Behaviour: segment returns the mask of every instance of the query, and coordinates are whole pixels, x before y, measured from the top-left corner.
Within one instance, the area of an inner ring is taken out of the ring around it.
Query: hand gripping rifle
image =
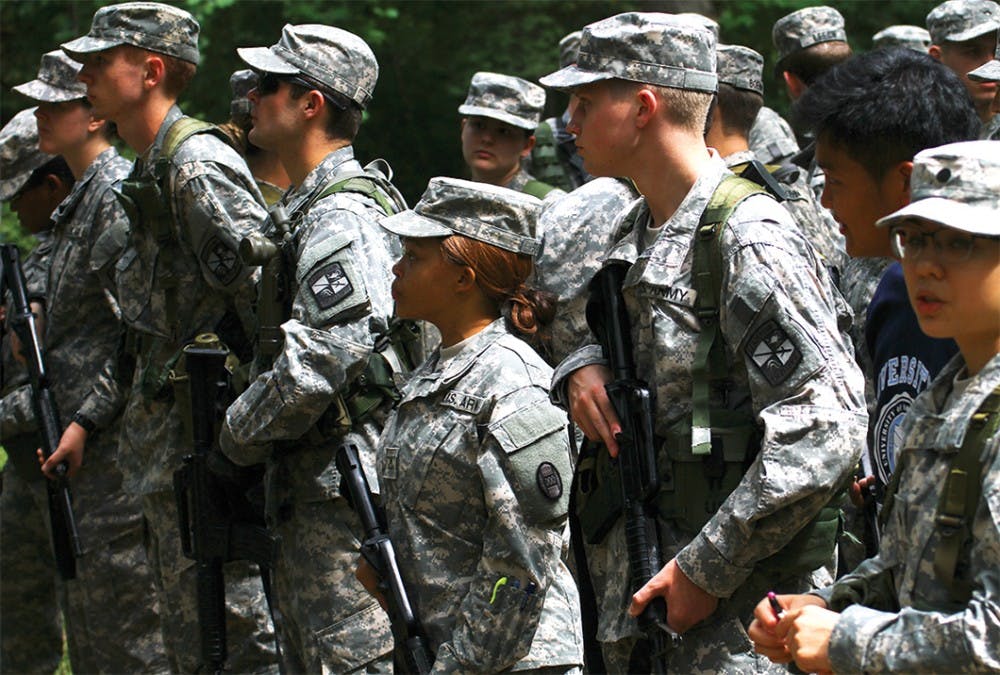
[[[1,286],[9,289],[13,298],[12,313],[8,321],[19,339],[26,358],[31,384],[33,406],[41,437],[41,448],[45,459],[49,458],[58,447],[63,430],[44,361],[42,344],[30,305],[18,248],[12,244],[1,244],[0,251],[3,273]],[[83,554],[72,505],[72,498],[67,477],[68,465],[63,461],[55,468],[56,478],[46,481],[51,531],[57,568],[61,577],[67,580],[76,578],[76,558]],[[0,292],[0,302],[5,294]]]
[[[247,560],[257,563],[266,585],[267,571],[276,559],[277,539],[271,535],[244,496],[244,486],[220,477],[210,469],[212,452],[217,449],[217,423],[225,408],[229,386],[226,362],[229,352],[214,334],[198,335],[183,351],[190,389],[193,454],[184,457],[184,465],[174,473],[174,485],[183,554],[196,562],[197,613],[201,634],[201,658],[203,666],[215,674],[223,671],[227,657],[224,563],[235,560]]]
[[[345,443],[339,447],[336,458],[336,464],[351,500],[352,505],[360,520],[364,534],[361,547],[363,556],[376,572],[379,578],[379,587],[387,604],[395,644],[403,648],[406,661],[406,672],[423,675],[431,671],[433,660],[426,635],[414,611],[401,577],[394,548],[373,502],[370,490],[360,462],[356,445]]]
[[[619,447],[617,462],[621,483],[631,590],[636,593],[662,566],[656,515],[656,499],[659,486],[656,457],[657,450],[653,430],[653,397],[647,383],[638,378],[633,353],[630,321],[621,290],[629,266],[616,262],[606,266],[590,281],[587,314],[588,324],[601,343],[612,373],[612,381],[606,385],[607,394],[619,418],[623,430],[615,437]],[[638,626],[651,645],[651,666],[654,673],[666,673],[666,655],[677,636],[667,627],[665,602],[662,597],[654,597],[638,618]]]

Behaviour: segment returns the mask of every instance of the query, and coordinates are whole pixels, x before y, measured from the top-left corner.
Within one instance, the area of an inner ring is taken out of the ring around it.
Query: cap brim
[[[528,120],[506,113],[489,108],[462,104],[458,109],[459,114],[467,116],[479,116],[494,119],[516,127],[530,131],[534,131],[538,126],[536,122]]]
[[[977,206],[940,197],[931,197],[912,202],[908,205],[876,222],[877,227],[889,227],[907,220],[918,219],[929,221],[973,234],[992,236],[1000,236],[1000,211],[992,208]]]
[[[60,45],[61,49],[71,58],[79,62],[83,62],[81,56],[92,53],[104,51],[127,43],[122,40],[114,40],[84,36]]]
[[[602,80],[611,79],[615,76],[606,73],[590,71],[581,69],[574,63],[553,73],[540,78],[538,83],[550,88],[560,90],[569,90],[579,86]]]
[[[951,34],[944,36],[944,40],[952,42],[962,42],[976,38],[991,32],[997,31],[1000,26],[1000,22],[996,21],[989,21],[960,32]]]
[[[996,82],[1000,82],[1000,59],[995,59],[988,62],[976,69],[968,73],[969,78],[977,81]]]
[[[296,75],[300,73],[299,69],[278,56],[267,47],[246,47],[237,49],[238,56],[252,68],[258,71],[287,75]]]
[[[82,99],[86,97],[86,91],[70,91],[50,85],[39,80],[33,80],[33,81],[13,87],[13,90],[30,98],[36,101],[56,103]]]
[[[388,231],[401,237],[416,238],[446,237],[453,235],[454,231],[435,220],[425,217],[412,210],[408,210],[379,221],[380,225]]]

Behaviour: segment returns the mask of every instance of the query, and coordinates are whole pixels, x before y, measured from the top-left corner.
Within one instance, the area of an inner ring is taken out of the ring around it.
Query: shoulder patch
[[[475,415],[479,413],[486,402],[486,398],[452,390],[446,393],[441,402],[440,405]]]
[[[554,501],[559,499],[563,493],[563,484],[561,476],[557,468],[550,462],[546,461],[539,464],[536,471],[536,483],[542,495],[549,499]]]
[[[202,248],[201,258],[212,273],[222,284],[226,285],[233,281],[239,273],[241,267],[236,251],[229,246],[218,236],[212,236]]]
[[[354,289],[352,284],[340,262],[332,262],[320,267],[307,278],[306,283],[318,307],[322,310],[327,310],[352,293]]]
[[[786,332],[773,318],[762,324],[751,336],[746,344],[745,351],[747,355],[765,378],[773,386],[777,386],[787,380],[802,360],[802,353]]]

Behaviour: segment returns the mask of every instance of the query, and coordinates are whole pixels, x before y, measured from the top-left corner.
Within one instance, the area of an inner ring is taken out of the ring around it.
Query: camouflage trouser
[[[62,650],[61,633],[54,598],[57,594],[64,612],[67,641],[72,668],[79,673],[120,672],[167,672],[152,578],[143,548],[143,523],[137,500],[122,493],[120,474],[105,460],[88,461],[72,482],[74,512],[84,553],[76,562],[76,580],[60,581],[54,571],[53,555],[48,533],[48,507],[44,482],[27,483],[15,474],[5,481],[3,516],[3,619],[6,629],[31,631],[31,651],[48,656],[50,648],[39,652],[39,646],[55,641],[55,665],[16,667],[20,659],[4,660],[4,672],[51,672],[58,664]],[[29,601],[9,599],[11,594],[24,593],[19,584],[6,582],[19,576],[15,573],[8,576],[7,556],[13,553],[21,560],[26,545],[37,550],[39,537],[43,537],[45,551],[35,554],[34,565],[43,569],[45,588],[38,588]],[[23,515],[17,531],[9,533],[8,518],[18,512],[8,507],[7,499],[31,502],[36,513]],[[106,458],[106,454],[92,453],[90,457]]]
[[[197,614],[196,573],[194,563],[183,555],[179,535],[177,510],[173,492],[158,492],[142,496],[143,512],[147,522],[147,552],[153,568],[158,591],[164,640],[171,670],[175,672],[194,673],[200,666],[201,643]],[[274,673],[278,671],[273,630],[257,567],[243,560],[225,564],[226,616],[228,652],[227,671],[241,673]]]
[[[293,504],[290,518],[275,526],[281,542],[279,561],[275,569],[275,588],[282,617],[282,649],[289,672],[392,672],[392,638],[387,615],[356,579],[354,573],[360,554],[358,541],[353,533],[356,517],[344,499],[338,498],[330,501]]]
[[[52,673],[59,664],[62,654],[62,628],[56,588],[56,574],[50,540],[47,507],[42,482],[33,487],[17,474],[12,464],[8,463],[3,472],[3,491],[0,495],[0,671],[7,673]],[[43,498],[37,499],[38,491],[31,488],[39,487]]]

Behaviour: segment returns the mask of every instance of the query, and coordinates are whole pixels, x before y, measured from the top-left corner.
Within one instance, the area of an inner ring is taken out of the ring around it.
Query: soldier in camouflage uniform
[[[109,297],[92,266],[92,252],[103,233],[112,228],[127,229],[127,219],[111,188],[128,174],[130,166],[110,144],[106,121],[93,116],[86,100],[86,87],[76,79],[81,67],[59,50],[43,55],[37,79],[13,88],[38,102],[40,148],[64,156],[77,178],[73,190],[54,213],[51,247],[47,257],[43,346],[53,394],[59,410],[76,411],[107,360],[114,357],[121,333],[116,303]],[[71,664],[79,672],[166,671],[167,666],[156,608],[153,580],[143,546],[143,524],[140,500],[122,490],[122,476],[114,464],[120,420],[115,417],[104,429],[89,428],[87,462],[74,477],[74,508],[85,555],[77,563],[77,578],[60,585]],[[18,396],[28,419],[32,419],[30,386],[24,386],[10,396]],[[42,485],[35,485],[36,501],[43,509],[47,499]],[[68,433],[86,420],[73,418]]]
[[[712,123],[706,135],[706,144],[717,149],[729,168],[738,174],[752,161],[760,160],[749,147],[748,126],[754,118],[746,119],[763,100],[763,57],[755,51],[746,47],[734,45],[719,45],[717,51],[717,73],[719,80],[719,89],[712,116]],[[783,186],[789,197],[783,203],[806,238],[824,258],[828,266],[839,270],[846,259],[843,238],[820,213],[820,208],[798,167],[783,168],[769,165],[768,169]]]
[[[1000,226],[1000,160],[990,142],[974,141],[940,146],[916,155],[911,180],[913,202],[878,222],[892,231],[894,250],[901,260],[910,299],[926,334],[954,338],[961,350],[912,405],[902,426],[903,448],[895,494],[886,506],[885,531],[877,556],[867,560],[834,585],[806,596],[778,596],[784,615],[778,622],[767,599],[758,605],[750,632],[760,652],[781,663],[793,660],[807,672],[997,672],[1000,668],[1000,356]]]
[[[405,207],[388,180],[389,167],[364,169],[355,159],[352,145],[377,81],[379,64],[363,39],[342,29],[321,25],[285,26],[276,46],[238,49],[240,57],[260,74],[258,86],[250,95],[254,124],[248,140],[277,154],[295,185],[280,202],[289,216],[289,233],[284,246],[291,313],[282,324],[273,359],[228,410],[222,434],[222,449],[238,465],[267,461],[267,513],[270,528],[283,539],[275,571],[275,591],[282,614],[283,656],[291,672],[344,672],[391,669],[392,638],[386,616],[353,575],[361,534],[355,517],[341,492],[335,460],[338,447],[347,441],[356,445],[368,468],[374,467],[374,450],[390,400],[374,387],[393,384],[375,381],[365,364],[383,357],[372,351],[392,312],[389,271],[399,244],[376,224],[388,214]],[[279,224],[272,216],[272,237],[280,242]],[[374,407],[362,413],[364,399]],[[260,341],[257,356],[267,356]]]
[[[516,77],[488,72],[478,72],[472,78],[465,102],[458,109],[461,119],[461,140],[463,157],[473,180],[500,186],[526,193],[541,199],[561,196],[565,192],[533,177],[522,166],[535,144],[534,132],[539,123],[545,103],[545,92],[540,86]]]
[[[184,116],[175,101],[197,68],[199,25],[188,12],[160,3],[140,2],[106,6],[95,13],[89,34],[61,46],[68,55],[84,64],[80,74],[95,115],[115,122],[120,136],[139,155],[120,191],[131,224],[124,251],[113,265],[115,293],[127,332],[119,358],[110,360],[77,410],[74,425],[46,466],[51,470],[62,455],[82,453],[88,429],[105,429],[124,404],[117,458],[127,492],[140,497],[148,531],[147,553],[156,577],[164,642],[172,672],[194,672],[200,667],[195,564],[182,554],[172,476],[191,449],[191,435],[184,427],[190,393],[185,380],[172,377],[185,345],[204,332],[216,333],[237,355],[249,352],[249,309],[253,293],[251,270],[242,264],[236,249],[243,236],[260,228],[265,217],[263,200],[246,165],[233,148],[212,133],[213,127]],[[277,668],[273,636],[261,582],[246,560],[225,564],[229,667],[238,672],[272,672]]]
[[[563,559],[568,547],[567,510],[572,469],[563,413],[546,400],[551,370],[527,343],[536,341],[551,315],[535,292],[524,286],[538,242],[530,235],[542,203],[532,197],[499,187],[448,178],[433,178],[415,208],[382,221],[385,228],[403,238],[404,254],[394,267],[393,291],[400,317],[426,320],[440,328],[443,346],[425,361],[402,388],[402,398],[390,417],[379,446],[378,470],[389,533],[399,556],[401,574],[429,637],[435,673],[529,671],[547,673],[580,672],[583,657],[577,590]]]
[[[947,0],[933,9],[926,17],[926,23],[932,42],[927,51],[932,57],[939,60],[951,69],[960,77],[975,105],[984,128],[982,138],[986,138],[995,131],[994,116],[992,105],[997,87],[993,82],[969,78],[968,73],[990,61],[997,47],[997,36],[1000,25],[1000,5],[994,0]]]
[[[931,44],[930,34],[925,28],[911,25],[892,25],[878,32],[872,37],[872,48],[876,49],[901,46],[926,54]]]
[[[968,74],[969,80],[985,82],[992,82],[998,85],[991,105],[991,109],[994,115],[990,122],[982,127],[980,138],[986,140],[1000,140],[1000,113],[1000,92],[1000,31],[998,31],[998,42],[995,54],[995,58]]]
[[[248,96],[250,91],[256,88],[258,83],[258,75],[252,69],[243,69],[234,72],[230,78],[232,97],[230,105],[230,119],[218,127],[228,135],[231,144],[239,150],[246,161],[268,206],[278,202],[290,184],[290,180],[276,153],[263,149],[249,141],[248,134],[252,127],[251,106]]]
[[[0,498],[0,606],[0,668],[5,672],[54,672],[62,657],[62,622],[54,580],[55,574],[53,553],[50,541],[47,502],[36,502],[34,484],[43,478],[34,455],[38,443],[37,436],[25,418],[32,415],[20,406],[11,406],[17,397],[7,398],[7,394],[27,382],[27,370],[13,358],[10,343],[11,331],[3,335],[0,371],[0,440],[7,454],[7,462],[3,469]],[[0,131],[0,201],[20,205],[16,210],[21,228],[39,238],[39,246],[22,263],[30,295],[39,301],[42,297],[47,230],[51,225],[50,215],[72,188],[72,176],[64,160],[39,150],[35,107],[18,112]],[[59,163],[69,177],[69,184],[64,184],[52,166]],[[0,313],[5,312],[6,298],[1,298]]]
[[[714,493],[699,457],[716,431],[693,424],[693,389],[705,380],[693,374],[695,346],[702,331],[695,308],[692,238],[710,200],[729,173],[718,154],[704,147],[703,130],[717,82],[713,33],[663,14],[627,13],[585,27],[577,64],[540,80],[544,85],[571,89],[578,102],[569,129],[576,134],[588,170],[597,175],[629,175],[643,195],[621,219],[608,259],[630,264],[623,293],[634,330],[636,366],[655,394],[654,430],[662,443],[657,465],[677,478],[660,490],[659,540],[667,565],[634,598],[629,578],[622,519],[617,520],[600,543],[589,547],[588,558],[600,609],[598,637],[604,644],[605,662],[613,672],[634,671],[644,654],[632,651],[640,632],[629,612],[638,612],[654,593],[665,595],[669,625],[684,637],[664,658],[668,671],[751,672],[759,667],[744,629],[761,590],[773,584],[808,589],[811,572],[833,556],[834,527],[820,525],[819,515],[856,460],[865,429],[861,377],[840,327],[850,315],[816,254],[785,211],[768,196],[753,193],[735,206],[721,235],[720,332],[725,345],[725,384],[709,388],[709,408],[743,415],[750,435],[761,440],[758,453],[740,443],[732,444],[735,484],[730,494]],[[619,422],[603,388],[610,376],[596,344],[579,350],[561,363],[554,376],[552,399],[567,407],[584,432],[616,453]],[[721,506],[711,512],[695,496],[703,484]],[[801,559],[784,548],[796,540],[814,554]],[[615,154],[623,144],[636,152]]]

